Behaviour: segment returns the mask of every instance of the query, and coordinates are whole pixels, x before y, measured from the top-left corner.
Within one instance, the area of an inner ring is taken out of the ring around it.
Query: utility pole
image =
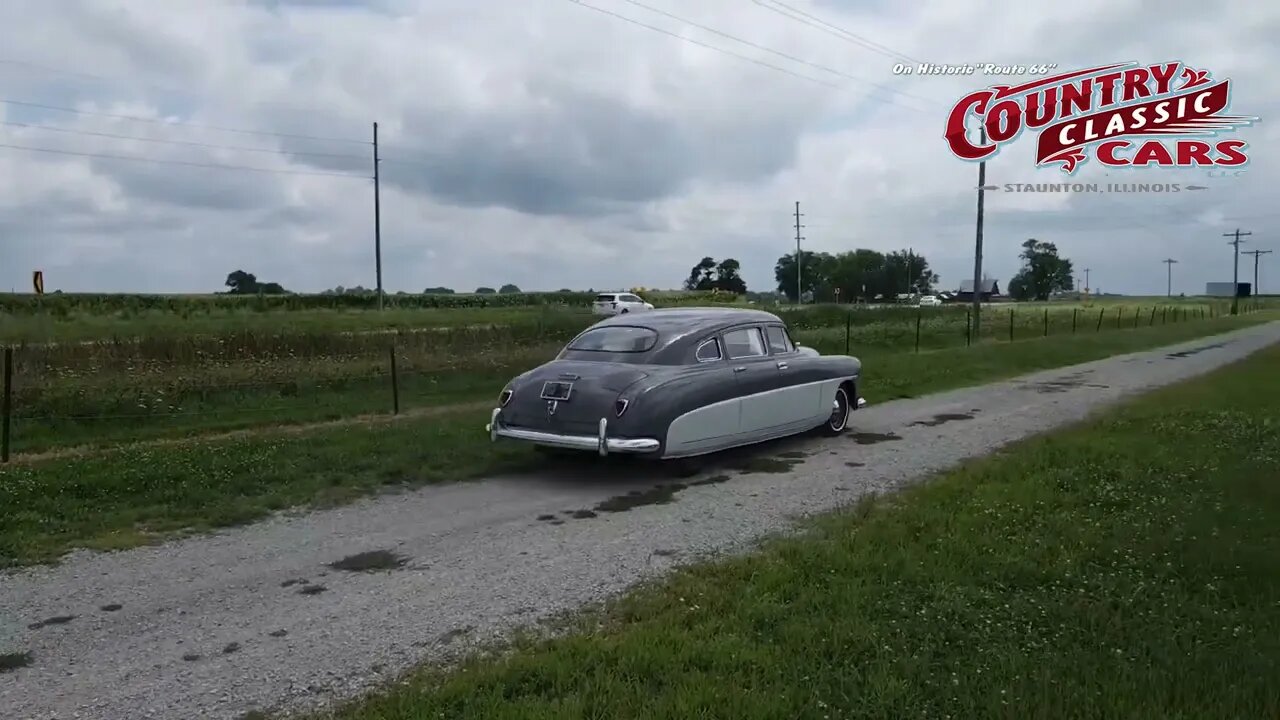
[[[1168,273],[1167,286],[1167,296],[1171,297],[1171,273],[1172,265],[1177,263],[1180,261],[1170,258],[1161,261],[1166,264]]]
[[[795,217],[796,245],[797,285],[797,304],[802,304],[802,265],[801,242],[804,238],[800,235],[802,226],[800,222],[802,215],[800,212],[800,202],[796,200],[794,216]]]
[[[1254,256],[1254,270],[1252,290],[1252,294],[1256,296],[1260,295],[1259,286],[1258,264],[1259,256],[1274,252],[1270,250],[1253,250],[1251,251],[1244,251],[1245,254]]]
[[[1085,278],[1085,286],[1084,290],[1087,295],[1090,291],[1089,276],[1090,272],[1090,268],[1084,268]]]
[[[377,284],[378,306],[379,311],[383,309],[384,300],[381,253],[380,218],[380,173],[379,169],[380,161],[378,150],[378,123],[373,122],[373,156],[374,180],[375,245],[376,279]]]
[[[981,298],[984,206],[984,196],[986,180],[986,161],[979,162],[976,229],[973,286],[971,341],[981,338]],[[980,129],[980,144],[986,144],[986,137],[985,124]]]
[[[1224,233],[1223,237],[1234,237],[1234,239],[1228,243],[1234,246],[1233,280],[1233,294],[1231,308],[1231,315],[1238,315],[1238,299],[1239,295],[1238,278],[1239,244],[1240,246],[1242,236],[1250,236],[1252,232],[1243,232],[1238,228],[1232,233]]]

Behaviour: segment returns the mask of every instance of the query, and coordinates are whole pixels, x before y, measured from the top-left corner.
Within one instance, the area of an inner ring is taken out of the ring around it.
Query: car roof
[[[647,327],[666,335],[673,332],[680,335],[695,331],[708,332],[743,323],[784,323],[778,316],[761,310],[723,307],[677,307],[649,310],[644,313],[613,316],[596,324],[598,326],[618,325]]]

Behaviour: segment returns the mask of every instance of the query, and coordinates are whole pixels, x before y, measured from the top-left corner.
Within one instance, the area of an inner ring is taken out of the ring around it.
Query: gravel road
[[[675,485],[640,465],[572,464],[546,475],[497,478],[382,496],[334,510],[278,517],[252,526],[154,547],[111,554],[75,553],[60,565],[0,574],[0,652],[30,652],[30,665],[0,674],[0,713],[7,718],[235,718],[252,709],[310,709],[386,679],[412,663],[445,656],[472,642],[615,593],[636,581],[705,554],[746,549],[762,534],[785,530],[800,516],[837,508],[866,493],[885,491],[1003,444],[1068,423],[1130,394],[1203,373],[1280,341],[1279,322],[1167,348],[1029,375],[1008,382],[868,406],[854,415],[853,432],[842,438],[799,438],[758,448],[756,466],[723,467]],[[374,573],[342,568],[361,564],[388,567]],[[382,556],[344,558],[375,551],[391,551]],[[788,467],[760,467],[760,457]]]

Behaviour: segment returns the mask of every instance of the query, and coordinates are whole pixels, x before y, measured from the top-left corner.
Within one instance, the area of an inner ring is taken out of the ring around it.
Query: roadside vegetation
[[[263,427],[235,434],[131,443],[109,448],[55,449],[43,457],[19,457],[0,468],[0,567],[50,561],[72,548],[123,548],[259,519],[270,512],[298,506],[334,504],[381,490],[409,487],[531,468],[546,460],[526,447],[491,443],[483,430],[496,384],[478,400],[407,412],[403,415],[340,420],[313,427]],[[1082,335],[1069,342],[1053,337],[929,352],[866,353],[866,397],[874,403],[1006,378],[1022,373],[1093,360],[1233,330],[1270,319],[1273,313],[1254,314]]]
[[[87,444],[108,447],[131,441],[189,436],[285,424],[315,423],[363,415],[432,408],[436,410],[491,398],[510,377],[553,357],[566,341],[597,319],[584,307],[557,305],[442,308],[392,308],[380,313],[365,309],[313,308],[296,298],[267,296],[261,302],[281,307],[259,312],[244,309],[258,298],[166,299],[125,311],[104,304],[97,314],[81,308],[70,322],[122,322],[128,311],[142,314],[131,330],[146,337],[17,346],[14,351],[11,453],[18,456]],[[1205,303],[1152,303],[1141,305],[994,305],[984,309],[979,340],[970,337],[971,311],[965,306],[868,308],[845,305],[817,305],[777,310],[788,320],[798,341],[826,353],[852,353],[871,363],[910,352],[947,349],[960,354],[970,344],[1095,335],[1220,318],[1226,305]],[[663,296],[666,305],[733,301],[738,296],[698,292]],[[216,332],[209,334],[185,303],[208,303],[208,318],[220,317]],[[49,313],[0,318],[0,329],[25,322],[63,322]],[[321,297],[314,302],[347,302],[343,296]]]
[[[391,688],[334,712],[339,720],[554,718],[986,718],[1273,718],[1280,715],[1280,459],[1280,347],[1204,377],[1162,390],[1074,428],[1023,442],[903,492],[814,521],[805,536],[772,541],[754,555],[686,568],[584,617],[555,640],[518,640],[507,653],[474,658],[451,670],[425,669]]]

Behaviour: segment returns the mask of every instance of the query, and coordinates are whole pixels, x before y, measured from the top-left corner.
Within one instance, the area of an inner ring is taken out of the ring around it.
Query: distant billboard
[[[1247,282],[1241,282],[1237,284],[1230,282],[1210,282],[1206,284],[1206,295],[1217,297],[1232,297],[1233,293],[1233,285],[1238,286],[1238,297],[1247,297],[1251,296],[1251,283]]]

